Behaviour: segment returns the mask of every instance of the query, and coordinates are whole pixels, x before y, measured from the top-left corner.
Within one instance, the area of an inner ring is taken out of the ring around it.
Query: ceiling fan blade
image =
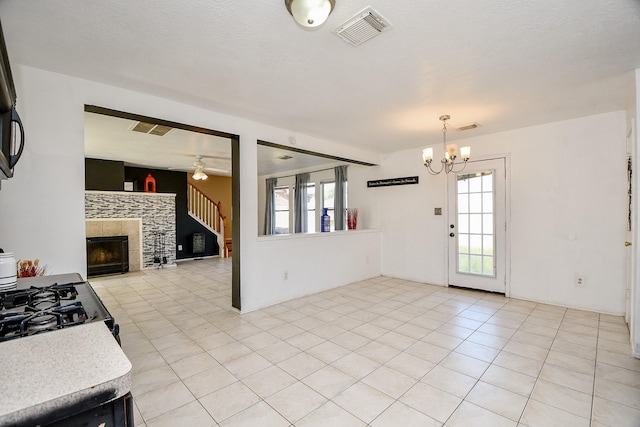
[[[208,167],[204,167],[202,171],[209,172],[215,173],[213,172],[223,173],[227,174],[231,172],[230,170],[226,169],[212,168]]]

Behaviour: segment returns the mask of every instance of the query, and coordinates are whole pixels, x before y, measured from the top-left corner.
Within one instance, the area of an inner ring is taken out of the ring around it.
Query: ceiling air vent
[[[480,126],[478,123],[472,123],[467,125],[466,125],[456,128],[457,131],[462,131],[471,130],[476,128]]]
[[[143,122],[137,122],[131,129],[131,131],[140,132],[142,133],[155,135],[159,136],[163,136],[167,133],[173,128],[170,127],[151,123]]]
[[[337,28],[334,32],[345,41],[354,46],[358,46],[378,35],[382,32],[392,28],[390,23],[377,12],[370,7],[368,7]]]

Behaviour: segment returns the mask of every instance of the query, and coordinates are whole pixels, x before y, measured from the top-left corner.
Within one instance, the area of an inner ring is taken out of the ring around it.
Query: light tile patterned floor
[[[231,259],[214,259],[181,263],[178,267],[91,279],[92,284],[121,326],[122,347],[133,363],[136,426],[238,427],[319,426],[450,426],[525,426],[529,427],[572,426],[640,426],[640,360],[630,357],[629,334],[623,318],[506,298],[485,293],[433,286],[381,276],[242,315],[230,309]]]

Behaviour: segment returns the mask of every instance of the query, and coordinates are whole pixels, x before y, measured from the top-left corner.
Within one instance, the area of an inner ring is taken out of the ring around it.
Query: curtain
[[[295,176],[295,185],[294,190],[295,194],[294,203],[294,207],[295,233],[303,233],[308,231],[307,210],[307,187],[310,177],[310,173],[302,173]]]
[[[334,221],[335,225],[335,230],[345,230],[346,195],[347,169],[348,165],[344,165],[335,167],[335,192],[334,207],[335,217]]]
[[[269,235],[274,234],[275,230],[275,188],[277,184],[277,178],[266,178],[266,198],[265,207],[264,230],[264,234]]]

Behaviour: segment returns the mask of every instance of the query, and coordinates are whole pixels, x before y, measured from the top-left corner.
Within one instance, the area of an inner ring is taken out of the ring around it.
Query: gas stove
[[[119,343],[119,328],[113,318],[88,282],[84,281],[61,281],[55,279],[80,279],[80,275],[60,275],[58,276],[44,276],[32,279],[19,279],[17,289],[0,292],[0,342],[8,340],[97,321],[103,320]]]

